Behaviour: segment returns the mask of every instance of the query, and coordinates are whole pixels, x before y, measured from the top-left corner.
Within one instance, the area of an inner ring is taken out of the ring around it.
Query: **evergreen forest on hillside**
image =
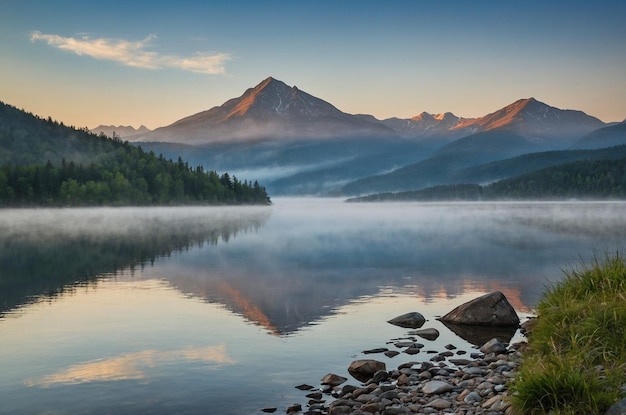
[[[35,206],[166,205],[195,204],[270,204],[270,199],[265,188],[257,183],[242,182],[227,173],[220,175],[214,171],[206,171],[201,166],[193,168],[179,158],[176,162],[143,150],[115,137],[111,138],[64,125],[51,119],[42,119],[0,102],[0,202],[0,206],[11,207]]]
[[[588,200],[608,199],[619,200],[626,199],[626,157],[614,160],[579,161],[548,168],[509,179],[501,180],[488,185],[468,184],[441,185],[413,191],[390,193],[383,193],[348,199],[351,202],[391,201],[470,201],[493,200],[567,200],[571,199]]]

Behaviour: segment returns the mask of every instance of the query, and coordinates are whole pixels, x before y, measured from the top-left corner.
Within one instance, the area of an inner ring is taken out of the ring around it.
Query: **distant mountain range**
[[[558,109],[532,98],[521,99],[499,110],[478,118],[463,118],[449,112],[438,114],[422,113],[409,119],[392,118],[381,120],[366,114],[353,115],[341,111],[331,104],[274,78],[269,77],[253,88],[219,106],[184,118],[170,125],[133,137],[144,148],[174,158],[180,156],[195,164],[201,164],[208,168],[231,171],[242,179],[253,177],[264,181],[272,194],[337,194],[353,195],[384,191],[411,190],[458,180],[461,173],[466,169],[526,154],[574,148],[593,149],[626,143],[619,125],[610,125],[581,111]],[[507,177],[506,172],[500,171],[497,175]]]
[[[100,126],[91,131],[117,136],[140,145],[144,150],[176,160],[180,157],[191,165],[202,165],[205,169],[230,172],[240,180],[260,180],[272,195],[360,195],[381,192],[415,190],[431,186],[466,182],[481,184],[515,176],[521,171],[529,172],[530,166],[537,169],[590,156],[583,151],[574,153],[570,150],[593,150],[626,144],[626,122],[607,124],[580,111],[555,108],[532,98],[520,99],[503,108],[479,118],[463,118],[449,112],[438,114],[422,113],[409,119],[392,118],[381,120],[366,114],[347,114],[329,103],[269,76],[254,87],[218,106],[181,119],[170,125],[150,131],[146,127]],[[28,139],[28,148],[41,147],[52,158],[58,158],[57,144],[38,142],[35,133],[17,140],[0,124],[0,157],[9,160],[24,154],[22,142]],[[566,153],[545,156],[550,151]],[[16,123],[10,120],[5,125]]]
[[[152,131],[143,125],[136,129],[131,126],[100,125],[90,130],[90,131],[96,134],[100,134],[101,133],[110,137],[115,136],[125,139],[131,139],[136,136],[145,134]]]

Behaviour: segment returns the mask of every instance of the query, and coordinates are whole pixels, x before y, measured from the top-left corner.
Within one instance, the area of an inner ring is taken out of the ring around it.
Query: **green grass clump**
[[[529,337],[529,347],[513,385],[513,406],[521,414],[541,414],[550,412],[557,414],[585,414],[602,413],[622,396],[622,385],[626,384],[626,262],[617,254],[600,261],[596,258],[590,266],[582,265],[579,269],[565,272],[566,278],[546,291],[537,307],[537,321]]]

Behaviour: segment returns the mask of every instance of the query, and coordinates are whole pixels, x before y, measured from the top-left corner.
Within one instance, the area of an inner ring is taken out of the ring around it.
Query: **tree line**
[[[11,207],[34,206],[166,205],[189,204],[267,204],[272,203],[265,189],[257,182],[241,181],[227,173],[219,175],[214,171],[205,171],[203,167],[191,167],[179,157],[176,162],[143,150],[119,138],[93,134],[86,129],[68,127],[50,118],[44,119],[0,102],[0,200],[0,206]]]
[[[626,158],[611,160],[579,161],[548,168],[516,177],[495,182],[488,185],[467,184],[442,185],[413,191],[390,193],[384,193],[349,199],[355,202],[380,201],[470,201],[493,200],[540,200],[577,199],[590,200],[613,199],[626,199]]]
[[[44,165],[5,165],[0,168],[0,206],[54,206],[149,205],[204,204],[270,204],[270,199],[264,187],[260,186],[258,182],[250,183],[246,181],[242,182],[227,173],[219,175],[214,171],[206,171],[200,166],[193,168],[179,158],[177,163],[128,144],[122,144],[115,154],[113,159],[105,163],[92,163],[85,165],[63,161],[58,165],[54,165],[49,161]]]

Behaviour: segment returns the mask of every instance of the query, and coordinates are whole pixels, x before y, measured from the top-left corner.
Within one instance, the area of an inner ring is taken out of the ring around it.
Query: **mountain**
[[[624,122],[595,130],[576,141],[572,146],[573,149],[594,149],[607,147],[626,144],[626,120]]]
[[[533,98],[519,100],[495,112],[479,118],[466,120],[453,127],[454,130],[461,130],[467,134],[498,129],[505,129],[526,137],[530,140],[549,145],[551,139],[553,143],[568,140],[572,142],[583,135],[594,130],[606,126],[603,122],[596,118],[588,115],[581,111],[573,110],[563,110],[548,105]]]
[[[329,103],[300,90],[296,86],[290,87],[281,81],[268,77],[256,86],[245,91],[240,97],[229,100],[223,104],[179,120],[168,126],[157,129],[138,138],[139,141],[153,141],[197,144],[257,141],[263,139],[279,139],[330,138],[364,136],[389,136],[396,135],[395,131],[374,119],[344,113]]]
[[[558,109],[531,98],[519,100],[497,111],[480,118],[460,120],[447,131],[465,135],[441,147],[428,158],[385,174],[364,178],[348,183],[341,188],[341,194],[353,195],[382,192],[415,190],[436,185],[458,183],[462,170],[470,167],[518,156],[524,154],[566,148],[577,139],[590,131],[605,126],[603,122],[580,111]],[[420,122],[430,122],[432,126],[436,119],[428,114],[421,114]],[[453,118],[449,116],[449,123],[453,124]]]
[[[112,137],[114,136],[126,139],[131,139],[135,136],[145,134],[152,131],[143,125],[136,129],[131,126],[100,125],[90,130],[92,133],[99,134],[101,133],[107,136]]]
[[[115,152],[118,143],[113,140],[99,137],[84,130],[78,130],[67,126],[50,118],[44,119],[0,101],[0,165],[8,163],[15,165],[44,164],[49,161],[56,165],[63,160],[86,164],[104,162],[110,160]]]
[[[453,175],[461,169],[493,161],[512,157],[533,151],[537,148],[524,137],[506,130],[495,130],[473,134],[455,141],[445,146],[427,158],[384,174],[363,178],[347,184],[341,188],[340,193],[346,195],[354,195],[383,192],[414,190],[441,184],[447,184]]]
[[[459,123],[467,121],[449,112],[438,114],[431,114],[423,111],[422,113],[409,119],[391,118],[382,120],[382,123],[395,130],[403,136],[408,137],[429,137],[437,135],[455,135],[452,131]]]

